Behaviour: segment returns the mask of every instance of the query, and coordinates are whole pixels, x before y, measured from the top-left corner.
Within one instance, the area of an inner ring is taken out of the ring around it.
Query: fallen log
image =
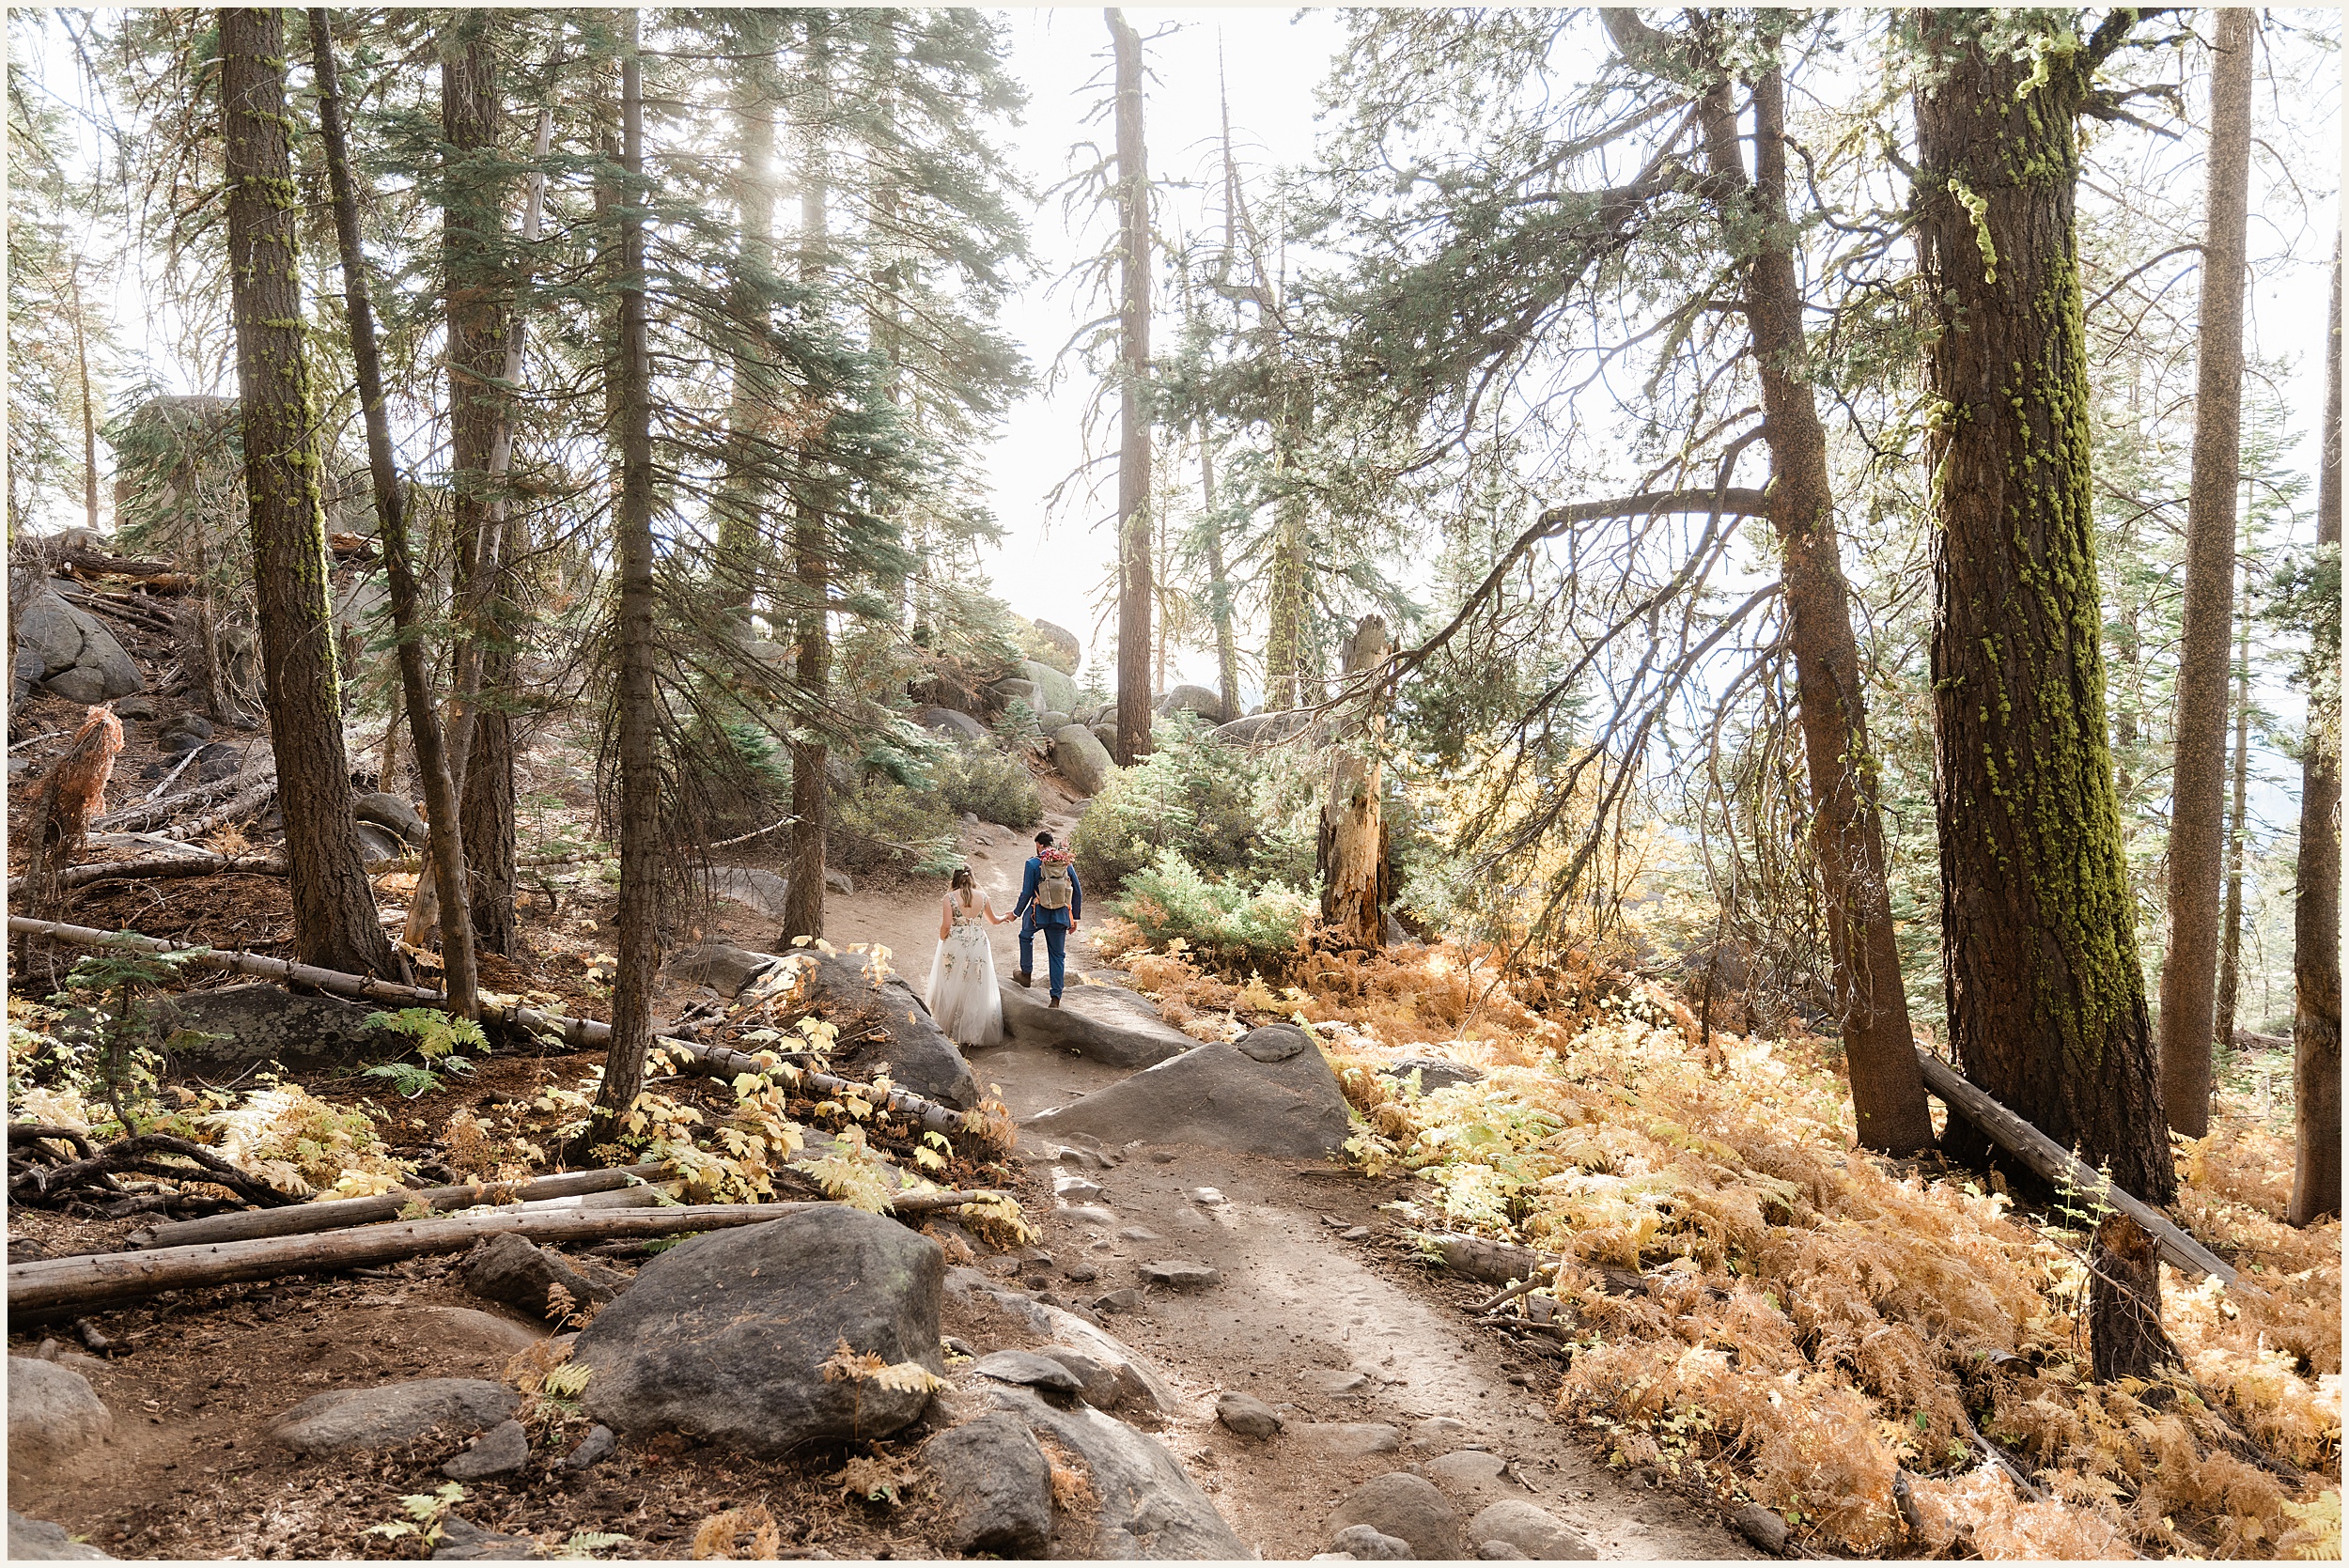
[[[655,1046],[696,1070],[731,1078],[746,1072],[775,1078],[832,1094],[852,1093],[890,1110],[914,1118],[924,1129],[949,1136],[970,1130],[972,1115],[895,1088],[880,1098],[870,1085],[785,1062],[768,1063],[731,1048],[667,1036],[657,1038]],[[280,979],[348,999],[393,1002],[403,1007],[447,1008],[446,995],[439,991],[247,954],[208,951],[188,961],[266,978]],[[492,1020],[538,1035],[555,1035],[572,1046],[608,1046],[612,1026],[598,1020],[548,1014],[514,1003],[502,1007],[483,1006],[480,1017],[485,1024]],[[35,936],[87,946],[155,953],[184,951],[173,943],[130,932],[112,932],[10,915],[8,927],[11,935]]]
[[[1962,1078],[1950,1064],[1920,1048],[1917,1053],[1927,1090],[2063,1194],[2087,1201],[2087,1207],[2101,1203],[2128,1216],[2150,1235],[2163,1257],[2180,1269],[2214,1276],[2230,1287],[2255,1289],[2239,1281],[2237,1271],[2158,1212],[2117,1186],[1974,1084]]]
[[[1425,1238],[1438,1251],[1447,1268],[1483,1282],[1502,1286],[1532,1281],[1559,1267],[1562,1262],[1601,1275],[1604,1292],[1610,1295],[1645,1295],[1646,1285],[1641,1275],[1610,1265],[1584,1263],[1480,1236],[1453,1233],[1434,1233]],[[1505,1295],[1479,1311],[1505,1299]]]
[[[84,1157],[68,1163],[34,1166],[10,1179],[8,1191],[13,1202],[39,1203],[63,1199],[77,1186],[100,1186],[104,1190],[117,1190],[110,1178],[117,1174],[132,1174],[221,1187],[249,1203],[273,1207],[299,1204],[301,1200],[240,1169],[211,1150],[176,1137],[152,1133],[136,1135],[89,1149]],[[11,1123],[8,1133],[11,1144],[21,1136],[35,1140],[56,1139],[62,1129]],[[187,1160],[185,1165],[170,1164],[169,1160]]]
[[[190,852],[162,853],[112,862],[89,862],[64,868],[57,876],[56,885],[62,888],[77,888],[109,880],[164,878],[235,873],[268,876],[285,876],[288,868],[283,855],[267,851],[232,857],[203,849]],[[8,879],[8,893],[16,896],[24,878],[17,877]]]
[[[178,823],[175,831],[186,837],[196,837],[224,826],[243,821],[260,814],[277,795],[278,781],[272,762],[258,777],[243,783],[250,775],[240,773],[238,782],[241,785],[229,799],[212,811],[195,818]]]
[[[510,1204],[602,1192],[657,1180],[670,1172],[667,1164],[658,1162],[626,1167],[562,1172],[524,1181],[479,1182],[418,1189],[400,1189],[372,1197],[314,1201],[288,1208],[272,1208],[156,1225],[132,1233],[126,1239],[133,1249],[208,1244],[316,1233],[393,1219],[418,1203],[432,1211],[448,1211],[488,1204]]]
[[[526,1212],[515,1210],[365,1226],[330,1233],[28,1261],[8,1266],[8,1312],[86,1312],[93,1308],[169,1291],[380,1265],[413,1257],[467,1250],[485,1236],[512,1233],[541,1243],[666,1236],[763,1222],[818,1205],[805,1203]],[[903,1195],[892,1204],[900,1215],[935,1212],[1003,1196],[993,1191],[969,1190]]]

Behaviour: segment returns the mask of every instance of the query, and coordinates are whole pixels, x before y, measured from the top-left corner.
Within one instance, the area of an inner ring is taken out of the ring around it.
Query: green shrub
[[[1186,862],[1213,876],[1237,874],[1250,882],[1310,883],[1314,874],[1318,760],[1293,752],[1251,753],[1216,742],[1194,715],[1181,712],[1153,725],[1154,753],[1140,763],[1116,772],[1079,822],[1071,845],[1081,877],[1106,894],[1155,862],[1161,849],[1175,849]]]
[[[1316,908],[1313,897],[1296,886],[1270,881],[1252,887],[1239,879],[1210,880],[1171,848],[1159,851],[1150,866],[1128,876],[1118,908],[1155,947],[1179,938],[1211,966],[1237,969],[1273,969],[1300,947]]]
[[[830,864],[858,874],[886,869],[903,869],[941,875],[960,863],[957,848],[957,815],[941,794],[932,789],[913,787],[884,778],[830,791],[826,856]]]
[[[1033,775],[1018,757],[988,750],[957,750],[941,760],[934,772],[934,784],[951,813],[974,815],[983,821],[1018,829],[1033,828],[1044,819],[1041,797]]]

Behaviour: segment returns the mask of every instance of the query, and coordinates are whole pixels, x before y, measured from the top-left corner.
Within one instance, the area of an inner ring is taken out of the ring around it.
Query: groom
[[[1054,835],[1048,830],[1034,834],[1038,853],[1027,860],[1021,893],[1012,914],[1023,917],[1019,935],[1019,967],[1011,978],[1023,988],[1032,986],[1034,939],[1040,930],[1046,940],[1050,970],[1050,1007],[1062,1006],[1066,938],[1081,914],[1081,886],[1072,863],[1064,852],[1053,852]]]

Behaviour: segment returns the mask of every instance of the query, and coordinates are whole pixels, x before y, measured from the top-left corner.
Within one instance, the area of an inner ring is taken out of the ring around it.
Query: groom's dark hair
[[[1041,847],[1049,847],[1053,846],[1055,842],[1054,836],[1050,830],[1038,831],[1034,836],[1034,843]]]

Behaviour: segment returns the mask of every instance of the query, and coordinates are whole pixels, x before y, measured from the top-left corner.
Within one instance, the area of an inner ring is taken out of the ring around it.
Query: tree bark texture
[[[1753,85],[1755,166],[1750,199],[1760,236],[1746,264],[1746,304],[1771,458],[1770,518],[1782,550],[1782,582],[1812,799],[1812,833],[1859,1141],[1863,1147],[1903,1155],[1932,1145],[1934,1136],[1903,989],[1878,806],[1879,774],[1867,732],[1864,695],[1835,522],[1827,439],[1807,378],[1808,350],[1786,195],[1785,116],[1783,78],[1773,65]],[[1707,136],[1715,176],[1745,185],[1732,121]]]
[[[1200,437],[1203,516],[1209,577],[1209,607],[1216,641],[1219,692],[1224,722],[1241,718],[1238,661],[1233,613],[1233,592],[1226,564],[1222,525],[1217,510],[1212,435],[1203,422]]]
[[[1118,658],[1116,688],[1116,763],[1128,767],[1150,753],[1154,695],[1151,677],[1151,628],[1154,598],[1150,505],[1151,428],[1144,401],[1149,369],[1151,254],[1143,108],[1143,67],[1141,39],[1120,9],[1104,11],[1113,44],[1116,190],[1114,204],[1119,219],[1120,366],[1119,371],[1120,443],[1117,487],[1119,557]]]
[[[428,848],[442,908],[465,908],[470,900],[457,796],[431,696],[421,635],[421,592],[414,570],[401,489],[394,460],[355,194],[350,167],[329,11],[317,8],[308,12],[327,164],[343,274],[350,341],[365,425],[380,538],[385,559],[399,681],[392,723],[387,727],[381,788],[393,790],[389,764],[404,707],[428,802]],[[477,975],[472,929],[463,922],[451,922],[443,934],[443,973],[452,1010],[469,1018],[477,1013]]]
[[[1358,751],[1342,744],[1332,749],[1328,794],[1323,809],[1318,846],[1322,914],[1326,937],[1336,947],[1376,952],[1383,947],[1384,909],[1393,895],[1389,877],[1388,836],[1382,812],[1380,763],[1375,752]],[[1364,616],[1344,648],[1343,670],[1348,678],[1363,676],[1385,663],[1393,647],[1381,616]],[[1377,745],[1377,722],[1368,701],[1348,728],[1369,735],[1372,747]]]
[[[641,1090],[646,1055],[652,1040],[652,990],[661,957],[658,926],[662,880],[661,782],[656,747],[658,696],[653,644],[655,598],[653,524],[654,488],[642,197],[643,111],[637,12],[629,11],[621,73],[623,164],[628,179],[620,215],[618,353],[622,486],[614,545],[619,563],[617,723],[620,867],[612,1032],[588,1138],[609,1142]]]
[[[1307,616],[1309,595],[1303,497],[1285,492],[1277,500],[1267,606],[1268,636],[1265,657],[1266,711],[1282,711],[1304,706],[1319,700],[1318,681],[1309,677]],[[1282,466],[1282,455],[1276,452],[1276,474]],[[1283,440],[1283,431],[1274,431],[1275,442]]]
[[[790,746],[793,815],[782,940],[823,937],[830,748],[811,723]],[[826,551],[825,492],[821,478],[806,474],[795,502],[792,537],[793,566],[801,600],[795,631],[797,677],[801,701],[819,712],[829,696],[831,657],[829,614],[830,573]],[[829,161],[826,141],[831,98],[831,62],[824,23],[810,11],[808,60],[813,102],[802,150],[800,273],[804,282],[820,283],[829,261]]]
[[[2310,653],[2294,924],[2295,1173],[2287,1219],[2296,1226],[2341,1214],[2341,990],[2340,953],[2341,802],[2341,625],[2337,604],[2330,614],[2320,613]],[[2341,258],[2337,245],[2332,276],[2326,362],[2327,383],[2318,503],[2318,548],[2330,553],[2338,583],[2342,506],[2342,333]]]
[[[491,459],[506,420],[506,337],[512,322],[500,251],[505,214],[497,142],[504,116],[487,14],[459,12],[442,43],[443,132],[449,151],[444,168],[443,250],[450,415],[451,512],[458,635],[449,748],[469,866],[470,908],[478,943],[490,952],[510,952],[514,929],[514,742],[506,700],[514,687],[514,621],[506,520]]]
[[[2229,663],[2235,556],[2254,12],[2229,8],[2216,11],[2205,233],[2202,257],[2197,349],[2198,380],[2189,489],[2168,862],[2169,942],[2161,976],[2158,1023],[2162,1098],[2172,1128],[2196,1138],[2208,1132],[2223,849]]]
[[[2101,1383],[2126,1377],[2144,1379],[2175,1356],[2161,1325],[2160,1262],[2150,1234],[2128,1215],[2115,1212],[2099,1223],[2089,1255],[2088,1322],[2093,1377]]]
[[[717,598],[746,630],[754,599],[761,529],[760,488],[754,478],[763,426],[774,410],[775,391],[764,343],[770,281],[774,268],[775,104],[764,56],[742,63],[733,108],[738,147],[737,205],[741,230],[734,287],[737,342],[733,356],[728,422],[732,471],[718,505]]]
[[[230,280],[258,624],[295,919],[295,949],[307,961],[350,970],[402,973],[406,968],[381,930],[354,824],[328,597],[320,458],[303,333],[298,246],[300,198],[291,175],[284,76],[284,13],[236,8],[220,12],[222,115],[226,151]]]
[[[2223,908],[2219,923],[2220,945],[2211,1049],[2215,1054],[2230,1048],[2233,1039],[2239,992],[2248,796],[2248,746],[2249,724],[2249,618],[2248,598],[2237,618],[2237,651],[2234,686],[2234,732],[2229,768],[2232,781],[2230,808],[2226,832]]]
[[[1928,363],[1937,407],[1927,449],[1934,474],[1936,610],[1931,649],[1946,988],[1951,1042],[1967,1077],[2054,1140],[2109,1168],[2120,1186],[2151,1203],[2168,1203],[2175,1188],[2127,887],[2107,724],[2089,448],[2089,405],[2074,210],[2078,157],[2073,117],[2087,87],[2077,55],[2046,54],[2044,81],[2006,51],[1983,48],[1983,11],[1921,10],[1915,14],[1934,74],[1916,101],[1921,167],[1915,195],[1925,277],[1939,322]],[[1987,1141],[1955,1126],[1944,1144],[1962,1158],[1987,1158]]]

